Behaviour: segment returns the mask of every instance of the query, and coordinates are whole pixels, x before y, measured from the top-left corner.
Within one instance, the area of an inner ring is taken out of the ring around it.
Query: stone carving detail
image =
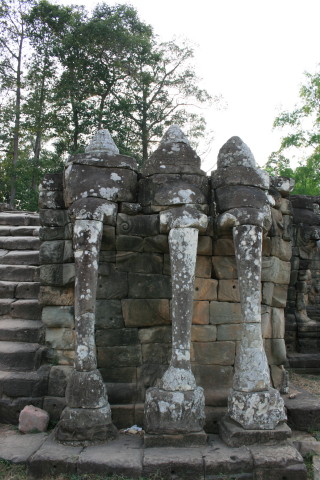
[[[263,229],[270,227],[270,215],[269,200],[266,194],[268,185],[265,174],[257,169],[252,153],[239,137],[232,137],[220,150],[218,158],[218,167],[217,172],[212,172],[213,182],[216,188],[216,196],[218,204],[218,211],[224,212],[218,217],[217,224],[220,229],[231,228],[233,233],[241,304],[242,322],[240,345],[236,356],[233,386],[228,402],[228,412],[230,417],[246,429],[255,429],[259,430],[274,429],[278,424],[286,419],[283,402],[278,391],[271,387],[268,363],[264,349],[261,328],[261,287],[262,241]],[[235,183],[238,168],[242,168],[242,178],[247,177],[242,183],[246,185],[240,188]],[[226,187],[229,191],[226,198]],[[223,209],[219,204],[223,202]]]
[[[79,174],[78,163],[84,158],[75,158],[75,162],[67,167],[65,179],[65,195],[68,200],[75,200],[70,207],[69,212],[73,225],[73,243],[75,262],[75,300],[74,304],[76,341],[75,358],[75,368],[70,377],[66,391],[66,400],[67,406],[62,413],[57,430],[57,437],[60,442],[82,445],[101,442],[115,437],[117,431],[111,420],[111,411],[104,383],[100,372],[97,368],[97,364],[95,340],[95,316],[99,257],[104,223],[115,225],[117,209],[117,204],[106,200],[110,197],[105,194],[105,190],[87,189],[81,190],[81,183],[74,182]],[[104,161],[107,162],[109,154],[116,156],[118,152],[108,132],[104,130],[97,133],[86,150],[86,154],[92,162],[91,152],[96,152],[104,155]],[[108,169],[105,164],[103,172],[106,178],[114,180],[121,180],[122,176],[114,172],[114,168]],[[99,167],[88,165],[86,182],[90,183],[97,175]],[[117,190],[125,199],[124,186],[121,182]],[[116,159],[112,156],[112,164],[116,164]],[[122,167],[120,158],[118,167]],[[85,161],[89,159],[84,157]]]

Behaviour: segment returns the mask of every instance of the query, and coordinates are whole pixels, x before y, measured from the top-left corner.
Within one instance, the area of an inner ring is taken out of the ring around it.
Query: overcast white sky
[[[107,0],[109,4],[130,4],[136,8],[141,19],[153,26],[155,32],[163,40],[170,40],[175,36],[189,39],[196,44],[195,55],[196,72],[203,80],[203,86],[213,95],[222,94],[228,105],[226,110],[217,112],[213,108],[204,112],[210,129],[214,130],[215,137],[210,154],[203,161],[203,169],[208,170],[215,164],[218,150],[232,135],[239,135],[251,149],[259,165],[264,165],[270,153],[278,148],[281,132],[272,131],[272,124],[275,117],[281,109],[291,109],[298,100],[299,87],[304,80],[303,71],[314,72],[320,62],[319,35],[320,0],[198,0],[194,2],[186,0]],[[61,4],[81,4],[90,9],[100,2],[89,0],[55,0]]]

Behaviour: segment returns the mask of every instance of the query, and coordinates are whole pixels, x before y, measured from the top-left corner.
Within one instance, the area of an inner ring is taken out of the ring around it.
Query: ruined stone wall
[[[168,235],[160,229],[159,212],[169,207],[151,205],[146,198],[146,190],[150,191],[150,182],[167,184],[169,177],[150,179],[150,175],[140,178],[135,203],[118,202],[118,212],[115,225],[105,225],[100,253],[96,319],[96,341],[98,365],[106,385],[115,425],[122,427],[143,423],[143,407],[146,389],[154,385],[164,372],[170,360],[171,340],[170,311],[171,285]],[[216,431],[216,420],[226,411],[227,399],[232,383],[235,355],[240,336],[241,313],[237,274],[232,236],[226,233],[217,232],[214,227],[215,206],[212,202],[209,177],[184,173],[171,174],[170,180],[182,182],[193,180],[201,195],[200,209],[211,217],[207,231],[200,233],[196,269],[191,358],[192,368],[198,385],[204,387],[206,402],[206,432]],[[74,317],[73,312],[74,266],[71,225],[63,201],[62,175],[47,175],[42,184],[40,200],[42,228],[40,232],[41,289],[40,299],[43,306],[42,319],[47,328],[46,335],[49,361],[52,365],[49,381],[49,390],[44,405],[53,418],[58,419],[62,410],[67,379],[72,369],[74,353]],[[284,336],[284,311],[290,274],[291,245],[289,228],[292,211],[288,200],[289,186],[280,181],[273,185],[269,193],[273,197],[272,224],[263,241],[262,292],[262,329],[274,387],[285,388],[284,364],[286,359]]]
[[[317,196],[295,195],[290,197],[293,209],[293,219],[291,235],[292,239],[293,251],[291,262],[291,275],[286,312],[286,332],[285,337],[291,366],[295,368],[319,369],[319,359],[311,354],[318,354],[320,347],[320,250],[319,246],[320,232],[320,217],[319,212],[320,198]],[[307,353],[312,355],[307,357]]]

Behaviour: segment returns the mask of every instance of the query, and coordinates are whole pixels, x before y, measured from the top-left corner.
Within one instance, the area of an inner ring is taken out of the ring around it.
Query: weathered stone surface
[[[50,419],[53,423],[54,422],[58,421],[66,405],[65,396],[61,397],[49,396],[43,398],[43,409],[47,411],[49,413]]]
[[[231,448],[225,445],[221,439],[215,434],[212,439],[212,440],[203,453],[205,456],[205,462],[206,474],[218,478],[223,475],[226,478],[237,476],[238,472],[241,472],[240,476],[249,480],[253,466],[252,458],[249,450],[245,447],[235,448]]]
[[[124,322],[122,313],[121,300],[96,300],[96,327],[104,329],[115,328],[124,328]]]
[[[211,278],[211,273],[212,267],[211,258],[207,256],[197,256],[196,266],[195,275],[196,277],[205,278]]]
[[[48,395],[52,396],[61,397],[65,397],[65,391],[69,377],[72,371],[72,367],[68,366],[52,366],[50,370],[49,380],[48,385]]]
[[[0,265],[0,277],[2,281],[21,282],[28,282],[39,281],[39,266],[23,265]]]
[[[226,325],[218,325],[217,328],[217,340],[220,341],[231,340],[235,341],[236,340],[240,340],[242,335],[241,325],[239,324],[230,324]]]
[[[265,349],[268,360],[270,364],[279,365],[284,364],[286,361],[286,351],[285,342],[283,338],[273,338],[271,339],[265,339]]]
[[[151,274],[130,274],[129,272],[128,278],[129,288],[129,292],[128,296],[131,298],[171,298],[171,278],[165,275]]]
[[[48,286],[40,286],[39,301],[40,305],[56,305],[61,306],[63,305],[68,306],[72,306],[74,302],[74,291],[72,287],[65,288]]]
[[[242,392],[232,389],[228,402],[228,412],[231,418],[241,425],[244,429],[253,430],[270,430],[275,429],[278,424],[286,420],[286,416],[284,408],[284,403],[278,391],[270,387],[267,389],[269,390],[252,392]]]
[[[70,375],[66,390],[66,401],[69,408],[93,408],[91,409],[101,408],[105,406],[107,402],[106,390],[100,373],[97,369],[89,372],[81,372],[73,370]]]
[[[16,287],[15,293],[15,297],[18,299],[26,299],[37,298],[39,293],[40,285],[40,283],[36,282],[25,282],[21,283],[18,283]],[[1,285],[0,287],[0,292],[1,290]]]
[[[203,204],[207,203],[207,199],[205,195],[201,192],[200,188],[186,181],[173,179],[175,180],[169,181],[154,191],[154,194],[152,200],[153,205],[166,206],[178,205],[193,204]]]
[[[153,364],[158,363],[167,365],[170,361],[172,351],[171,346],[171,342],[167,344],[165,343],[142,344],[141,348],[142,354],[143,363],[149,364]]]
[[[291,437],[291,429],[285,424],[278,425],[273,429],[264,430],[258,429],[245,429],[227,416],[224,416],[219,423],[219,430],[221,438],[228,446],[235,447],[239,447],[258,444],[260,449],[269,448],[260,444],[269,444],[283,443]]]
[[[292,208],[291,201],[290,200],[286,198],[282,198],[280,204],[280,210],[282,214],[291,215],[293,214],[293,210]]]
[[[139,329],[138,335],[141,343],[171,343],[171,339],[172,335],[171,328],[170,326],[162,326],[158,327],[152,327]]]
[[[81,475],[94,472],[105,476],[113,475],[124,476],[129,476],[137,478],[141,476],[142,472],[142,439],[121,435],[118,439],[104,445],[86,448],[81,454],[78,463],[77,471]]]
[[[116,367],[123,367],[128,366],[128,367],[141,365],[142,361],[141,352],[141,347],[138,345],[129,345],[125,346],[101,347],[97,348],[98,363],[101,368]]]
[[[167,233],[170,229],[179,228],[196,228],[200,232],[204,233],[206,231],[208,224],[208,219],[206,215],[201,212],[193,206],[187,206],[178,207],[167,210],[160,213],[160,233]]]
[[[111,251],[116,249],[116,244],[115,227],[110,225],[103,225],[103,229],[101,242],[101,246],[100,250],[103,251]]]
[[[130,328],[122,329],[116,328],[118,329],[110,329],[96,330],[96,335],[95,335],[97,347],[102,347],[106,346],[111,347],[111,346],[132,345],[138,344],[138,329],[134,328]]]
[[[46,265],[40,265],[40,281],[42,285],[59,286],[69,285],[74,283],[75,277],[75,264],[54,264],[50,265],[48,264]]]
[[[209,324],[209,302],[207,301],[193,301],[193,306],[192,323],[196,325],[204,325]]]
[[[20,318],[34,320],[41,320],[41,308],[38,303],[37,299],[20,299],[22,300],[17,300],[10,305],[10,313],[11,317],[16,318]]]
[[[215,189],[219,187],[230,185],[241,185],[258,187],[265,190],[268,190],[270,185],[268,172],[259,169],[240,165],[235,166],[230,166],[223,168],[219,168],[211,173],[212,187]]]
[[[202,449],[194,448],[177,448],[175,449],[171,446],[166,448],[147,448],[144,454],[143,465],[143,475],[147,477],[152,475],[156,475],[159,470],[165,478],[170,478],[172,475],[172,471],[181,478],[187,478],[195,480],[199,480],[203,479],[203,466]]]
[[[143,246],[143,250],[146,252],[155,253],[168,253],[169,251],[168,237],[169,236],[160,234],[153,236],[144,238]]]
[[[159,215],[141,215],[133,216],[120,213],[117,217],[117,234],[122,235],[139,236],[146,237],[155,235],[159,234]]]
[[[283,339],[284,337],[285,329],[285,325],[284,310],[280,308],[272,308],[272,315],[271,319],[272,323],[272,337],[275,339]]]
[[[71,237],[71,231],[70,224],[68,224],[64,227],[44,227],[40,228],[39,233],[39,239],[42,241],[54,241],[59,240],[70,239]]]
[[[101,166],[69,164],[65,171],[65,182],[66,186],[65,195],[65,202],[68,207],[75,201],[84,197],[97,197],[111,201],[123,201],[134,202],[136,196],[137,174],[132,170],[115,167],[101,169]]]
[[[143,237],[136,236],[130,235],[118,235],[116,239],[116,247],[118,251],[141,252],[143,251],[144,240]]]
[[[75,343],[75,334],[74,330],[67,328],[48,328],[46,331],[46,342],[51,348],[63,350],[73,350]]]
[[[272,306],[272,307],[283,308],[286,306],[287,298],[287,294],[288,288],[286,284],[281,285],[275,284],[271,282],[263,282],[262,295],[262,303]]]
[[[137,384],[137,367],[112,367],[108,366],[107,368],[99,368],[104,382],[112,383],[116,382],[125,383],[132,383]]]
[[[39,195],[39,208],[44,209],[61,209],[65,208],[65,205],[62,191],[50,191],[40,190]]]
[[[80,445],[84,446],[104,442],[115,438],[117,434],[116,428],[114,426],[111,422],[111,410],[108,403],[107,406],[100,408],[81,408],[79,409],[66,407],[62,414],[56,430],[56,438],[61,442],[75,446]]]
[[[290,278],[290,272],[291,268],[290,266],[290,262],[286,262],[279,259],[275,257],[262,257],[262,269],[261,280],[265,282],[272,282],[278,284],[289,284]]]
[[[212,240],[210,236],[202,235],[200,235],[198,239],[197,255],[205,255],[212,256]]]
[[[129,285],[128,284],[128,274],[125,272],[120,272],[116,271],[111,267],[103,270],[103,275],[98,274],[97,292],[96,299],[119,299],[127,297]]]
[[[163,258],[161,254],[151,253],[124,252],[123,252],[118,252],[116,256],[116,266],[119,271],[149,274],[153,273],[160,274],[162,273],[163,265]]]
[[[172,392],[156,388],[149,388],[146,394],[145,411],[145,428],[148,434],[174,434],[196,432],[202,431],[205,419],[204,416],[204,401],[203,390],[200,386],[193,390]]]
[[[143,172],[144,175],[150,175],[161,172],[162,173],[180,173],[184,171],[195,173],[205,173],[200,170],[200,159],[196,153],[191,147],[187,138],[177,125],[171,125],[163,137],[157,149],[152,154],[144,165]]]
[[[150,449],[148,448],[161,447],[174,447],[179,448],[186,447],[190,448],[195,447],[201,447],[207,445],[207,435],[203,430],[199,432],[179,434],[152,434],[144,433],[144,447]]]
[[[283,240],[279,237],[272,237],[271,242],[271,255],[277,257],[282,260],[285,261],[290,261],[292,254],[292,250],[291,243],[287,241]]]
[[[72,328],[74,325],[74,310],[72,306],[47,306],[42,309],[42,322],[46,325],[51,328],[63,327],[68,328]]]
[[[233,324],[242,322],[241,305],[240,303],[221,302],[212,301],[210,304],[210,323],[213,324],[229,324],[229,323]]]
[[[28,405],[20,412],[19,419],[19,431],[23,433],[45,432],[47,429],[49,421],[49,414],[45,411],[32,405]]]
[[[218,281],[214,279],[199,278],[195,278],[194,299],[195,300],[207,300],[211,301],[217,299],[217,291]]]
[[[218,238],[220,239],[215,239],[213,243],[213,255],[216,256],[234,256],[235,252],[233,240],[232,238]]]
[[[215,278],[222,279],[236,279],[238,275],[237,270],[236,261],[234,257],[228,256],[213,256],[212,259],[214,274]]]
[[[62,240],[55,240],[53,241],[46,241],[42,242],[39,253],[40,257],[40,261],[41,265],[45,264],[64,263],[73,261],[73,255],[72,244],[71,240],[66,241]]]
[[[216,340],[217,338],[217,329],[215,326],[209,325],[193,325],[191,329],[191,341],[194,342],[211,342]]]
[[[76,473],[77,463],[79,455],[81,451],[81,447],[73,447],[62,445],[55,441],[53,435],[50,435],[37,452],[33,455],[29,461],[29,468],[31,473],[38,478],[44,477],[49,474],[54,470],[57,474],[64,473]]]
[[[219,212],[224,212],[231,209],[236,208],[253,208],[260,209],[266,204],[267,200],[265,192],[257,188],[252,187],[248,186],[224,186],[216,189],[215,193]]]
[[[219,280],[218,289],[218,300],[221,302],[240,302],[240,296],[238,280]]]
[[[229,393],[232,386],[233,372],[233,366],[215,365],[202,365],[192,364],[192,370],[194,374],[198,385],[201,385],[204,389],[206,405],[217,406],[226,406]]]
[[[41,225],[47,227],[64,227],[68,222],[68,220],[67,211],[65,210],[40,209],[40,215]]]
[[[233,365],[235,356],[235,343],[231,341],[222,341],[220,342],[196,342],[192,345],[191,352],[191,361],[197,364],[208,365]]]
[[[169,300],[165,299],[125,299],[121,301],[122,305],[124,320],[126,327],[143,327],[170,324],[169,304]]]
[[[47,433],[40,433],[36,435],[32,434],[28,434],[22,435],[18,433],[14,430],[8,428],[2,433],[0,441],[0,455],[1,459],[14,464],[22,464],[27,462],[30,458],[41,446],[47,437]]]

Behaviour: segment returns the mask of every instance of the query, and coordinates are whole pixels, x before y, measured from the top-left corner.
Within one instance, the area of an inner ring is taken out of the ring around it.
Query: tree
[[[4,106],[8,136],[4,140],[2,147],[10,161],[11,173],[10,203],[13,207],[16,194],[16,168],[19,157],[19,151],[21,136],[21,118],[22,112],[21,107],[23,76],[23,71],[25,59],[24,47],[26,40],[26,24],[25,17],[32,4],[32,0],[3,0],[0,9],[0,75],[2,95],[9,94],[9,99],[6,101]],[[10,117],[10,103],[12,116]]]
[[[202,103],[210,104],[212,99],[207,91],[198,87],[198,79],[190,62],[193,57],[193,51],[191,47],[185,44],[180,46],[173,41],[159,44],[154,43],[152,50],[148,52],[141,52],[135,64],[130,65],[129,75],[113,91],[117,104],[115,110],[123,118],[126,125],[126,131],[131,130],[127,140],[137,147],[136,154],[140,159],[142,164],[150,155],[150,145],[161,137],[165,128],[172,124],[179,124],[187,129],[190,136],[195,139],[204,134],[205,128],[205,121],[203,116],[195,111]]]
[[[292,112],[283,111],[274,121],[274,127],[279,128],[286,129],[288,133],[282,139],[279,149],[271,154],[266,165],[267,170],[278,175],[290,176],[295,179],[296,183],[295,188],[293,193],[316,195],[320,195],[320,71],[313,74],[306,72],[306,83],[301,87],[299,95],[301,101]],[[297,150],[300,157],[299,165],[294,171],[290,166],[290,161],[287,155]]]

